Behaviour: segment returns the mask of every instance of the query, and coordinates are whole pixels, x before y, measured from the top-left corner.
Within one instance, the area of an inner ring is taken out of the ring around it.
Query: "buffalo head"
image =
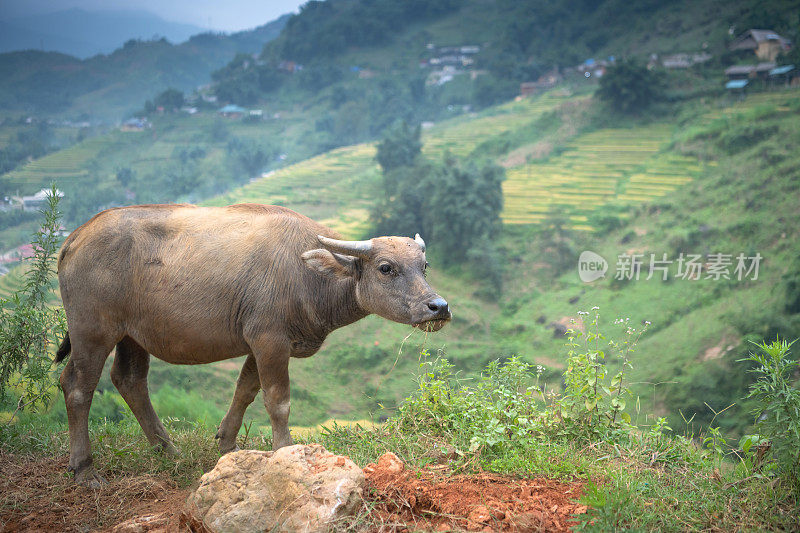
[[[323,248],[307,251],[302,256],[308,266],[323,273],[341,278],[352,278],[355,283],[355,293],[358,304],[366,311],[399,323],[410,324],[426,331],[438,331],[452,318],[447,302],[432,290],[425,278],[425,272],[428,265],[425,256],[425,243],[417,234],[415,239],[403,237],[382,237],[364,241],[345,241],[318,236],[319,241]]]

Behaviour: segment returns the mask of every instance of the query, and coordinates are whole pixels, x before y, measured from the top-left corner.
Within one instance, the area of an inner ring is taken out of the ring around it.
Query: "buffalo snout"
[[[432,319],[446,319],[444,320],[450,319],[451,315],[447,301],[438,296],[427,303],[427,307],[433,314]]]
[[[440,330],[452,317],[448,302],[441,297],[436,295],[419,307],[421,316],[413,322],[413,326],[427,332],[432,332]]]

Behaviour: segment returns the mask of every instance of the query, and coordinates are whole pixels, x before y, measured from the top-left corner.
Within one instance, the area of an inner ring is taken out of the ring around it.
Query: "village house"
[[[770,71],[776,68],[776,64],[773,62],[761,62],[763,63],[744,65],[736,65],[726,68],[724,72],[728,80],[743,80],[760,78],[761,79],[767,79]]]
[[[696,64],[704,63],[710,60],[713,56],[706,52],[702,52],[692,54],[686,53],[674,54],[663,56],[661,59],[662,66],[667,69],[673,69],[688,68]]]
[[[50,189],[42,189],[33,195],[27,196],[22,196],[21,201],[23,210],[28,211],[36,211],[45,207],[48,201],[48,197],[50,193]],[[64,193],[56,189],[56,195],[60,198],[64,198]]]
[[[581,64],[573,68],[578,72],[582,73],[585,78],[589,78],[593,76],[598,78],[603,76],[606,72],[607,68],[615,63],[615,56],[610,56],[605,60],[596,60],[592,58],[587,59]]]
[[[421,68],[430,67],[455,67],[470,68],[474,65],[475,61],[473,56],[480,51],[480,47],[476,45],[448,46],[436,48],[431,42],[426,46],[432,53],[430,58],[421,60],[419,64]]]
[[[774,68],[768,72],[768,79],[771,86],[783,85],[795,87],[800,86],[800,73],[794,65],[786,65]]]
[[[228,104],[217,111],[218,114],[223,117],[236,119],[237,118],[241,118],[248,110],[237,105],[233,104]]]
[[[278,65],[278,69],[283,70],[290,73],[294,73],[303,70],[303,65],[297,63],[293,61],[282,60]]]
[[[151,125],[146,118],[133,117],[127,120],[121,125],[120,130],[126,132],[140,132],[151,127]]]
[[[791,50],[792,46],[791,42],[778,34],[772,30],[754,29],[750,29],[738,37],[728,46],[729,50],[753,50],[756,56],[763,61],[773,62],[780,53]]]
[[[34,257],[35,254],[34,249],[32,244],[24,244],[6,252],[0,255],[0,264],[10,264]]]
[[[540,76],[536,82],[524,82],[520,84],[520,96],[526,97],[535,94],[539,91],[547,90],[556,86],[563,78],[558,69],[559,68],[555,68]]]

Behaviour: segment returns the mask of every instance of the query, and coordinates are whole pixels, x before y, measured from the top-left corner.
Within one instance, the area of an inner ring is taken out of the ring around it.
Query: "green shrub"
[[[791,343],[784,340],[777,340],[769,344],[763,342],[756,345],[758,349],[743,360],[755,363],[756,367],[751,371],[758,376],[756,382],[751,385],[748,397],[757,401],[757,406],[754,412],[756,419],[755,428],[759,435],[770,441],[770,453],[774,461],[771,465],[779,475],[789,483],[796,495],[800,495],[800,392],[793,382],[794,376],[798,369],[798,361],[789,359]]]
[[[7,299],[0,300],[0,381],[0,399],[5,400],[10,387],[18,398],[15,412],[26,408],[33,409],[47,405],[56,382],[52,367],[51,347],[62,338],[67,328],[62,308],[51,308],[47,302],[52,286],[53,262],[59,243],[58,231],[59,227],[58,192],[53,184],[49,195],[47,208],[42,211],[45,219],[42,226],[33,239],[34,256],[31,267],[27,273],[25,287]]]
[[[600,440],[615,441],[624,436],[630,436],[631,418],[625,409],[631,394],[624,379],[631,368],[630,357],[646,327],[638,331],[630,327],[628,319],[616,321],[623,329],[622,339],[609,341],[598,329],[599,314],[595,313],[587,333],[571,332],[568,343],[568,365],[563,374],[564,389],[560,392],[550,388],[543,382],[544,366],[527,364],[516,356],[503,361],[492,361],[474,384],[459,377],[451,363],[441,358],[423,362],[418,391],[401,404],[398,416],[388,422],[396,425],[398,431],[413,431],[445,438],[464,451],[481,450],[486,461],[512,453],[520,453],[543,442],[592,441]],[[611,378],[607,375],[606,358],[613,355],[620,360],[620,368]]]

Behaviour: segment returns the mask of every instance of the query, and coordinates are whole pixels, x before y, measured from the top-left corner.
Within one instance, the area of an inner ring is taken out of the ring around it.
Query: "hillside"
[[[789,218],[771,215],[790,212],[797,197],[797,170],[790,170],[800,95],[790,91],[758,95],[732,105],[723,98],[687,112],[681,123],[664,122],[579,133],[565,142],[561,154],[510,167],[504,187],[507,254],[511,267],[506,272],[506,295],[497,308],[473,296],[478,283],[462,273],[434,271],[431,283],[451,300],[456,316],[451,328],[419,341],[433,353],[440,346],[459,368],[473,371],[494,358],[515,355],[555,370],[562,364],[552,354],[559,352],[565,340],[554,335],[553,322],[569,325],[569,317],[580,321],[577,311],[599,306],[604,325],[626,316],[636,323],[652,322],[637,351],[634,375],[641,401],[679,423],[678,409],[698,423],[714,416],[704,403],[719,411],[743,396],[748,378],[736,361],[749,350],[746,340],[765,335],[798,336],[797,315],[783,313],[782,279],[797,251]],[[220,205],[234,201],[282,203],[332,224],[349,237],[360,238],[367,221],[368,199],[374,195],[377,174],[366,147],[339,150],[283,170],[208,203]],[[386,406],[414,366],[416,357],[402,356],[394,363],[405,328],[371,318],[331,337],[325,350],[295,371],[298,388],[312,391],[314,381],[303,376],[305,367],[314,366],[311,375],[335,373],[345,360],[359,365],[361,377],[344,383],[346,389],[362,380],[375,386],[360,387],[366,397]],[[432,129],[424,138],[427,156],[437,157],[437,149],[455,137],[466,154],[474,149],[463,135],[481,130],[484,141],[530,125],[548,109],[562,109],[575,100],[546,96],[538,100],[498,107],[483,116]],[[566,236],[575,256],[583,249],[599,252],[611,264],[605,280],[586,285],[579,280],[572,260],[550,277],[552,253],[537,236],[553,209],[571,220]],[[755,254],[766,257],[756,280],[675,279],[678,254]],[[617,255],[640,253],[645,261],[640,281],[614,280]],[[650,252],[671,259],[668,281],[644,280]],[[715,421],[731,429],[747,426],[746,409],[738,405]],[[775,171],[769,162],[748,154],[773,153],[785,170],[766,180]],[[758,200],[745,193],[755,175],[763,178]],[[322,392],[313,392],[315,408],[325,401]],[[748,128],[755,116],[763,137]],[[730,142],[742,143],[742,154],[727,147]],[[616,212],[614,224],[597,215]],[[342,407],[332,405],[328,414],[337,414]],[[507,114],[518,121],[496,121]]]
[[[748,351],[747,339],[797,335],[797,316],[783,312],[782,278],[789,267],[795,244],[779,236],[791,234],[790,219],[770,216],[774,209],[789,213],[796,198],[796,173],[791,166],[800,96],[794,90],[764,93],[736,103],[721,99],[686,107],[677,119],[629,123],[627,128],[597,128],[590,120],[566,134],[561,126],[542,136],[542,123],[581,124],[572,118],[592,113],[592,99],[558,90],[540,97],[513,102],[436,125],[423,134],[424,155],[436,159],[449,149],[465,155],[506,148],[497,158],[507,166],[503,244],[508,260],[504,296],[497,305],[475,297],[481,283],[459,269],[441,271],[434,262],[430,283],[448,298],[455,311],[454,323],[435,335],[414,334],[406,340],[407,328],[372,317],[333,335],[315,358],[293,364],[293,423],[303,426],[334,418],[379,417],[378,404],[389,408],[405,396],[410,375],[414,375],[420,348],[442,353],[469,374],[494,359],[517,355],[547,368],[545,376],[552,377],[560,370],[564,339],[554,334],[555,323],[567,326],[582,312],[599,305],[604,326],[619,318],[652,322],[635,356],[634,375],[642,406],[668,416],[674,426],[680,425],[679,411],[700,423],[712,416],[704,401],[718,411],[744,396],[747,376],[735,361]],[[380,175],[371,144],[343,148],[285,167],[204,203],[215,206],[238,202],[276,203],[288,206],[336,228],[350,239],[369,234],[369,211],[380,188]],[[224,413],[238,364],[230,361],[210,368],[182,369],[156,364],[151,375],[156,400],[174,415],[203,419],[211,425]],[[675,279],[678,253],[705,254],[716,252],[732,254],[758,252],[765,257],[757,281]],[[605,280],[582,284],[574,260],[558,265],[556,250],[542,238],[556,211],[565,218],[562,238],[572,258],[585,249],[600,253],[610,264]],[[756,202],[740,195],[753,178],[771,172],[769,162],[781,159],[783,169]],[[617,255],[643,253],[642,280],[615,280]],[[671,259],[668,281],[644,280],[650,252]],[[729,430],[739,432],[748,424],[746,409],[737,405],[715,421]],[[201,400],[193,388],[221,377],[230,384]],[[742,153],[731,152],[728,143],[754,144]],[[754,116],[762,124],[763,138],[749,129]],[[260,409],[250,409],[248,419],[264,422]],[[748,156],[762,152],[773,154],[768,161]],[[739,209],[720,211],[717,206],[739,205]],[[180,388],[191,398],[177,401]],[[319,375],[330,376],[320,388]],[[101,406],[97,417],[111,414]],[[435,259],[436,242],[428,242]]]
[[[0,53],[0,111],[34,114],[43,117],[117,122],[142,107],[145,100],[170,86],[188,92],[209,81],[210,73],[229,62],[237,53],[257,53],[264,44],[279,34],[288,17],[283,17],[252,30],[230,34],[200,33],[179,44],[172,44],[165,39],[151,40],[131,39],[108,55],[100,54],[82,60],[66,54],[34,50]]]
[[[753,174],[769,173],[770,165],[789,165],[793,135],[794,92],[772,91],[734,102],[719,93],[720,65],[666,76],[665,104],[645,116],[616,118],[593,97],[594,80],[566,72],[560,87],[546,94],[493,106],[506,90],[554,66],[554,50],[567,62],[580,62],[587,54],[659,53],[703,49],[702,36],[720,35],[706,47],[716,55],[724,49],[723,22],[755,20],[758,6],[749,2],[720,5],[717,15],[707,6],[677,2],[629,6],[610,1],[594,6],[566,3],[549,11],[504,1],[433,2],[416,16],[408,5],[396,12],[390,3],[339,0],[323,5],[311,4],[298,15],[246,33],[231,36],[199,35],[178,46],[162,41],[132,42],[112,54],[82,61],[62,55],[31,52],[4,55],[6,89],[16,98],[40,98],[70,110],[135,102],[130,91],[153,90],[151,75],[190,79],[200,70],[173,68],[176,54],[206,55],[202,50],[254,45],[286,24],[286,30],[263,48],[260,61],[237,60],[214,73],[216,94],[249,95],[264,117],[226,120],[205,109],[196,115],[170,114],[151,116],[152,128],[137,132],[114,131],[31,160],[0,177],[2,195],[32,194],[55,179],[66,195],[62,208],[70,228],[107,205],[188,200],[215,206],[244,201],[286,204],[356,239],[368,235],[381,181],[371,141],[399,118],[426,121],[422,153],[433,161],[448,153],[477,160],[491,159],[505,167],[502,249],[506,252],[505,291],[497,304],[476,297],[479,282],[463,267],[433,273],[433,281],[460,304],[451,330],[418,341],[433,349],[443,345],[461,370],[475,372],[492,359],[519,355],[546,366],[552,379],[561,363],[553,355],[565,341],[557,336],[580,311],[599,305],[606,320],[622,317],[653,322],[639,352],[647,363],[636,380],[678,381],[649,392],[644,384],[638,392],[669,416],[688,402],[707,415],[702,399],[693,400],[695,390],[709,390],[717,404],[740,396],[746,380],[724,378],[752,335],[793,334],[795,320],[782,310],[780,289],[767,296],[765,286],[779,286],[791,253],[777,247],[776,270],[762,271],[763,284],[702,281],[663,282],[613,280],[619,254],[667,255],[674,261],[679,254],[759,253],[769,225],[754,222],[792,195],[779,193],[741,211],[725,211],[719,220],[681,211],[683,205],[719,205],[730,189],[747,188],[744,175],[736,186],[713,191],[704,184],[736,179],[720,173],[760,161],[737,153],[752,143],[771,154]],[[328,350],[309,363],[298,363],[299,424],[312,424],[330,416],[365,417],[377,404],[397,405],[414,362],[396,358],[399,347],[384,339],[406,337],[403,328],[370,319],[331,339]],[[430,71],[420,67],[440,46],[479,43],[474,72],[441,85],[426,83]],[[609,261],[607,279],[583,286],[575,275],[574,260],[583,249],[598,252]],[[60,75],[57,85],[73,89],[63,102],[49,97],[49,84],[35,86],[39,93],[21,91],[39,77],[38,67]],[[749,325],[736,305],[774,306],[776,316],[763,316]],[[4,247],[20,245],[33,222],[0,232]],[[355,20],[363,22],[361,36],[321,45]],[[770,11],[778,27],[787,27],[796,15],[790,2]],[[317,393],[315,376],[334,373],[340,384]],[[726,426],[741,432],[747,420],[737,407]],[[217,414],[224,408],[226,392],[202,409]],[[512,30],[538,36],[524,46],[514,42]],[[301,71],[278,65],[289,58],[308,62]],[[378,31],[392,13],[397,17],[393,33]],[[660,222],[671,213],[684,213],[687,223],[676,217],[669,229]],[[510,74],[498,55],[506,57],[523,70]],[[680,346],[675,341],[690,324],[699,324]],[[7,290],[20,278],[18,270],[5,278]],[[775,187],[788,187],[793,178],[790,171]],[[215,372],[198,370],[198,380],[212,379]],[[642,22],[644,15],[664,22],[654,27]],[[536,45],[540,54],[535,61],[524,59]],[[620,13],[607,25],[600,24],[613,10]],[[586,15],[579,20],[566,16],[570,10]],[[768,125],[750,131],[752,119]],[[364,382],[355,397],[345,391]],[[353,374],[361,357],[369,361]],[[317,42],[321,55],[309,55]],[[677,30],[687,38],[669,39]],[[435,260],[436,241],[429,242]]]

